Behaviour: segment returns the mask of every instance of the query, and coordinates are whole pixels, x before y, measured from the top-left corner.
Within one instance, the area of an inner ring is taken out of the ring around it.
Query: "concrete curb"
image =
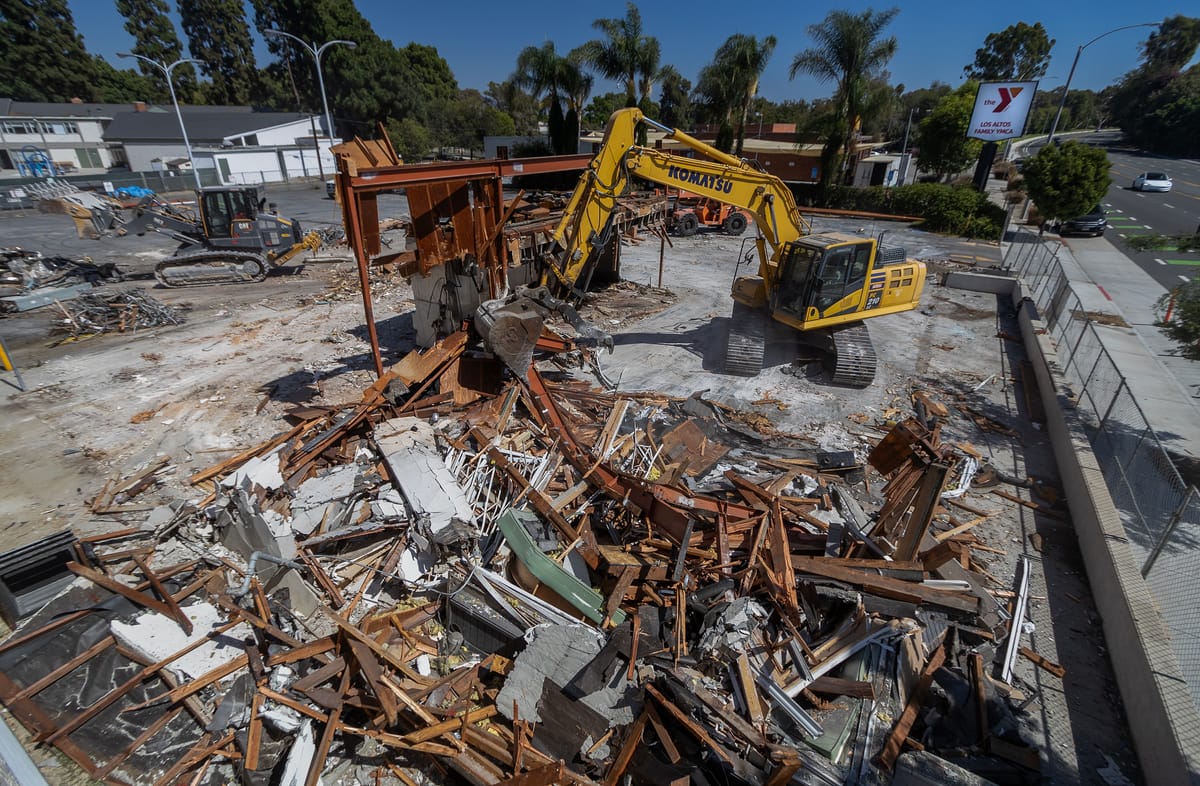
[[[1026,351],[1036,376],[1047,419],[1047,428],[1096,605],[1101,615],[1109,656],[1120,690],[1133,740],[1147,783],[1200,786],[1200,715],[1171,648],[1171,639],[1153,597],[1130,551],[1124,528],[1063,377],[1054,344],[1022,282],[999,276],[956,272],[946,283],[957,288],[1010,295],[1016,308]]]

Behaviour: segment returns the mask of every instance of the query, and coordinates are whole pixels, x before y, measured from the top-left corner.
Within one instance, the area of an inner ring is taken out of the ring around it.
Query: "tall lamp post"
[[[352,49],[357,47],[356,42],[347,40],[332,40],[324,43],[318,47],[310,44],[290,33],[274,29],[270,29],[263,32],[264,36],[287,37],[302,45],[315,59],[316,67],[326,123],[326,132],[332,141],[333,128],[326,95],[321,64],[321,57],[327,48],[336,44],[346,45]],[[318,145],[318,158],[321,152]]]
[[[1115,28],[1104,33],[1079,46],[1076,53],[1065,84],[1063,95],[1056,113],[1046,144],[1051,144],[1057,129],[1060,118],[1068,96],[1071,82],[1082,51],[1095,42],[1113,33],[1129,29],[1141,27],[1159,27],[1160,23],[1141,23]]]
[[[187,155],[193,174],[197,189],[201,189],[201,184],[177,98],[173,86],[171,73],[174,68],[185,63],[191,63],[199,65],[204,65],[201,61],[190,58],[179,59],[168,65],[148,57],[133,53],[121,52],[116,55],[121,58],[135,58],[155,66],[164,73],[174,108],[177,116]]]
[[[904,158],[904,164],[897,185],[901,186],[905,184],[907,177],[907,172],[910,166],[911,158],[908,152],[908,147],[909,135],[914,112],[918,114],[922,111],[917,107],[911,107],[909,113],[901,153]]]

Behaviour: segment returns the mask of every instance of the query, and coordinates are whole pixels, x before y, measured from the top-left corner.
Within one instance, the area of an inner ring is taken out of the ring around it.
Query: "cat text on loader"
[[[863,320],[916,308],[927,275],[924,263],[907,259],[902,248],[881,248],[875,239],[834,233],[810,234],[810,224],[802,217],[788,188],[780,179],[757,169],[754,163],[730,156],[688,135],[644,117],[636,107],[616,111],[610,119],[601,149],[581,178],[555,233],[556,251],[547,261],[540,283],[558,297],[568,299],[585,291],[598,254],[610,240],[611,220],[617,197],[628,189],[633,178],[676,187],[746,209],[754,215],[757,232],[754,252],[758,259],[756,274],[735,276],[732,288],[733,310],[724,365],[726,373],[749,376],[759,374],[764,358],[766,330],[771,320],[794,329],[799,335],[832,355],[831,376],[835,384],[862,387],[870,384],[875,375],[875,353]],[[522,334],[530,337],[530,353],[541,327],[528,322],[541,309],[519,290],[506,299],[484,303],[476,320],[482,336],[499,318],[524,319]],[[635,144],[637,124],[646,123],[706,158],[691,158]],[[510,343],[515,331],[507,331]]]
[[[142,235],[149,231],[163,234],[179,242],[174,255],[158,263],[155,268],[156,279],[166,287],[179,287],[258,282],[264,280],[271,268],[281,266],[304,250],[318,251],[322,243],[316,233],[302,234],[299,223],[266,210],[265,201],[254,186],[206,188],[196,192],[198,211],[149,196],[129,211],[110,198],[61,185],[56,191],[43,194],[43,209],[66,213],[72,217],[81,237]]]

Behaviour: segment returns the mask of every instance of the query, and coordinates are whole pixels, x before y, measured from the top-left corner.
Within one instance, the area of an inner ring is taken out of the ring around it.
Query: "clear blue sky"
[[[908,1],[886,31],[898,37],[899,49],[890,64],[891,82],[912,90],[940,81],[956,86],[962,82],[962,68],[973,60],[987,35],[1021,21],[1031,24],[1040,21],[1056,43],[1042,89],[1050,90],[1065,83],[1078,47],[1117,27],[1160,20],[1184,12],[1179,2],[1148,0],[1138,3],[1117,3],[1112,0],[988,3],[940,0]],[[483,2],[476,0],[401,3],[394,0],[357,0],[357,6],[379,35],[401,47],[411,41],[435,47],[450,66],[461,88],[485,89],[489,81],[501,81],[512,72],[519,50],[551,39],[562,54],[599,34],[590,25],[595,18],[624,16],[624,0],[597,0],[580,6],[570,2]],[[868,8],[885,9],[889,4],[802,2],[792,0],[653,2],[639,2],[645,32],[660,39],[663,64],[674,64],[692,83],[723,41],[733,33],[776,36],[779,42],[761,82],[760,94],[774,101],[828,97],[834,88],[807,77],[787,78],[793,56],[812,45],[806,29],[836,8],[858,13]],[[1083,50],[1071,87],[1100,90],[1137,65],[1140,44],[1154,29],[1140,28],[1112,33]],[[129,65],[114,56],[134,44],[111,0],[68,0],[89,51],[103,55],[122,68]],[[598,82],[593,95],[617,88]]]

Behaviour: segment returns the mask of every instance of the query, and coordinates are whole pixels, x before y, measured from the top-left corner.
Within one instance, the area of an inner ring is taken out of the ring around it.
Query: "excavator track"
[[[164,287],[190,287],[259,282],[265,279],[269,269],[266,259],[260,254],[252,252],[230,251],[205,251],[172,257],[158,264],[155,269],[155,277]]]
[[[764,360],[765,346],[766,314],[735,300],[729,329],[724,367],[727,374],[751,377],[759,374]]]
[[[831,380],[834,384],[860,388],[869,386],[874,379],[876,370],[876,354],[866,325],[860,322],[855,324],[832,330],[831,335],[835,355],[831,372]]]

